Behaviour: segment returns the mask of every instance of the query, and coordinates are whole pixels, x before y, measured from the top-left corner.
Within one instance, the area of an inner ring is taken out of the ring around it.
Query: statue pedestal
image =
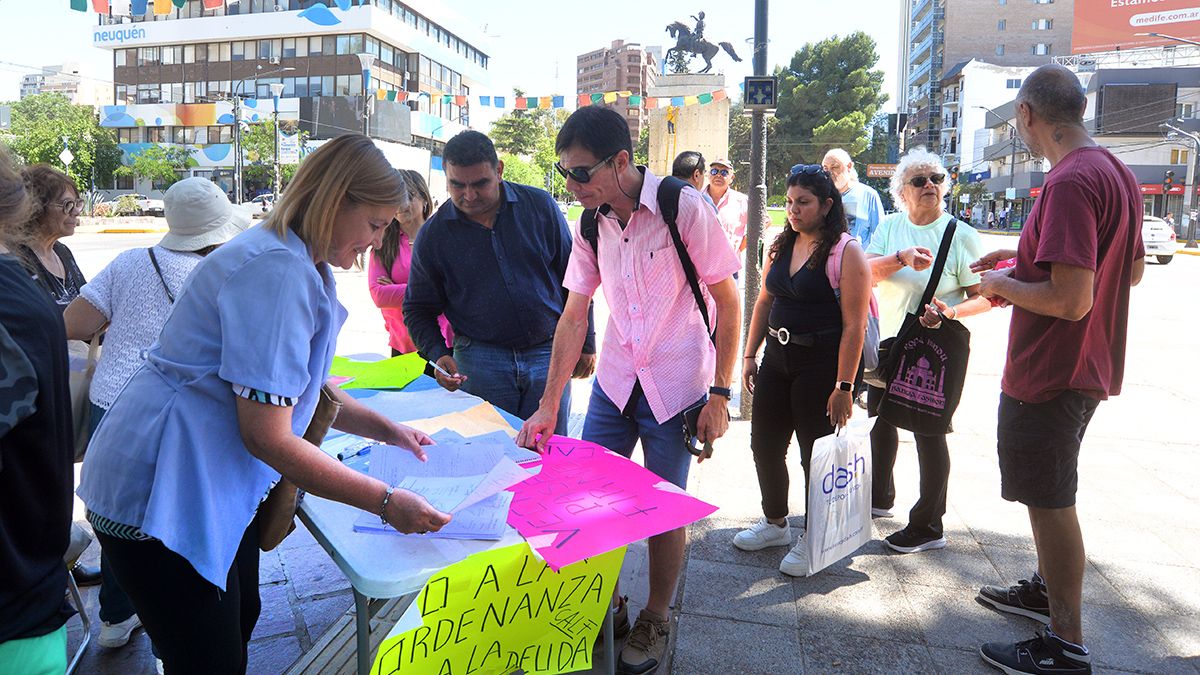
[[[735,163],[739,160],[727,157],[729,142],[729,114],[731,101],[727,98],[707,104],[697,104],[668,108],[664,107],[650,110],[649,167],[654,174],[661,176],[670,175],[672,162],[679,153],[690,150],[699,152],[709,161],[724,157]],[[658,76],[655,85],[649,88],[648,96],[668,99],[679,96],[695,96],[725,88],[725,75],[711,74],[671,74]],[[668,117],[674,115],[673,134],[669,130]]]

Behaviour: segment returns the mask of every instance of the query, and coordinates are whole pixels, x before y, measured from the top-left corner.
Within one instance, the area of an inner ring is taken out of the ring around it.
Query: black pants
[[[133,541],[116,538],[97,532],[97,536],[120,584],[130,598],[163,663],[167,674],[228,675],[246,673],[248,658],[247,646],[260,613],[258,527],[256,518],[246,530],[226,580],[226,590],[222,591],[199,575],[187,560],[158,541]]]
[[[788,514],[789,475],[786,464],[787,450],[793,433],[800,449],[807,496],[808,476],[813,444],[817,438],[834,433],[826,413],[829,398],[835,387],[837,373],[838,341],[836,337],[811,347],[792,345],[783,346],[769,337],[755,387],[752,408],[751,445],[762,498],[763,515],[770,519],[785,518]]]
[[[919,465],[920,497],[909,513],[909,528],[921,534],[938,537],[943,533],[942,518],[946,511],[950,459],[946,436],[914,434]],[[872,504],[874,508],[890,509],[894,506],[896,494],[893,473],[898,447],[897,428],[878,417],[871,433],[872,461]],[[868,415],[876,416],[884,394],[884,389],[868,386]]]

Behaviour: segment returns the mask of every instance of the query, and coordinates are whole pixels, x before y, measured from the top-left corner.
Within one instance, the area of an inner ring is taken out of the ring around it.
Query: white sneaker
[[[142,624],[138,616],[134,614],[125,621],[114,624],[104,622],[99,633],[98,642],[103,648],[119,648],[127,644],[134,630],[140,628]]]
[[[894,514],[892,510],[888,509],[878,508],[872,507],[871,512],[871,518],[893,518]]]
[[[744,551],[755,551],[774,546],[786,546],[791,544],[791,534],[788,525],[779,526],[771,523],[763,516],[755,525],[736,534],[733,540],[734,546]]]
[[[795,545],[783,559],[780,564],[779,569],[783,574],[795,577],[803,577],[808,575],[808,553],[806,539],[801,535]]]

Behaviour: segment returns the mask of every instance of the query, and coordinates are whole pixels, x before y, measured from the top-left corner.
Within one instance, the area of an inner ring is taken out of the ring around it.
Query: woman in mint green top
[[[901,210],[885,219],[871,239],[866,251],[872,270],[880,312],[880,338],[895,337],[906,314],[916,311],[932,273],[931,267],[952,216],[944,210],[945,198],[951,186],[939,157],[919,147],[903,156],[891,180],[891,194]],[[920,469],[920,497],[911,510],[907,526],[887,537],[885,543],[896,551],[908,553],[945,547],[942,520],[946,507],[950,462],[946,436],[914,434]],[[992,305],[978,293],[980,277],[969,266],[983,255],[979,235],[968,223],[959,222],[956,227],[947,259],[932,302],[919,318],[924,326],[935,327],[943,317],[954,320],[987,311]],[[872,515],[889,517],[896,498],[893,470],[898,448],[897,428],[878,417],[871,433],[873,478]],[[870,385],[868,392],[868,415],[876,416],[885,390]]]
[[[245,673],[249,640],[259,613],[257,511],[271,486],[282,476],[308,492],[371,512],[401,532],[436,531],[450,519],[419,497],[348,468],[302,438],[328,373],[346,311],[337,298],[331,265],[349,269],[369,246],[378,244],[385,226],[405,201],[406,183],[367,137],[348,134],[328,142],[307,158],[268,221],[239,235],[199,263],[178,298],[158,340],[101,421],[89,446],[79,491],[113,569],[160,654],[167,673]],[[432,442],[427,435],[389,420],[339,393],[343,407],[334,427],[406,448],[424,459],[423,446]]]

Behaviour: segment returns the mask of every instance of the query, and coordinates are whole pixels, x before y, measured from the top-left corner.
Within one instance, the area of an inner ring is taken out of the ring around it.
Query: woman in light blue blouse
[[[406,184],[367,137],[349,134],[330,141],[307,158],[268,221],[236,237],[198,265],[145,362],[110,408],[91,440],[79,491],[115,572],[161,656],[167,673],[245,673],[248,642],[259,614],[257,508],[281,475],[308,492],[378,514],[387,523],[404,533],[438,530],[450,519],[420,497],[349,469],[301,438],[313,414],[347,313],[337,299],[331,265],[349,269],[368,247],[378,244],[384,228],[405,201]],[[427,435],[393,422],[339,393],[343,406],[335,427],[409,449],[423,459]]]

